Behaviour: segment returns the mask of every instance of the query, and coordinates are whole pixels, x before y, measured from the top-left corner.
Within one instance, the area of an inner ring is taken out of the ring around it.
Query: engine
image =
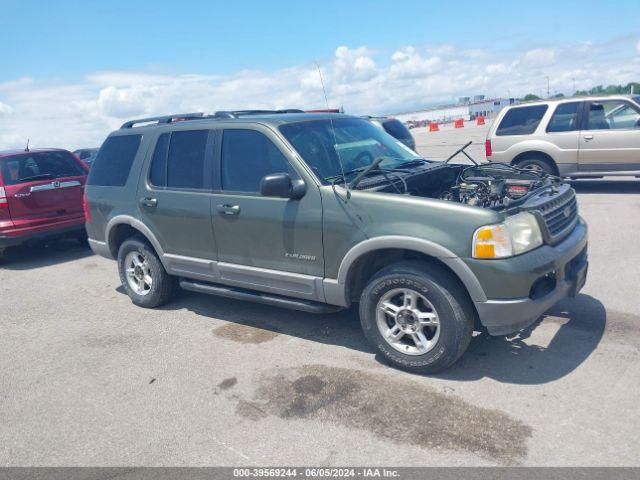
[[[487,208],[506,208],[526,196],[532,191],[540,187],[546,182],[551,181],[536,173],[524,171],[503,164],[483,164],[462,168],[458,171],[458,175],[448,188],[440,193],[439,198],[446,200]]]
[[[505,179],[490,177],[468,177],[460,181],[449,190],[442,193],[440,198],[446,200],[455,201],[466,204],[483,207],[493,207],[506,206],[514,200],[517,200],[528,194],[531,189],[535,187],[535,181],[529,180]]]

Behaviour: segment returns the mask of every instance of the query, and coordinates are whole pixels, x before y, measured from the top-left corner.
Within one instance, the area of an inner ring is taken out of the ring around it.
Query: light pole
[[[547,98],[549,98],[550,94],[550,89],[549,76],[546,76],[547,84]]]

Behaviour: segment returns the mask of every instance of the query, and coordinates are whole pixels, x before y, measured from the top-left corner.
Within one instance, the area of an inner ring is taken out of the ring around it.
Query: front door
[[[165,262],[175,275],[181,273],[207,277],[213,272],[211,264],[216,260],[217,252],[213,234],[210,215],[212,162],[214,135],[212,131],[205,129],[195,130],[184,129],[162,133],[158,138],[148,170],[147,180],[142,182],[138,192],[139,209],[143,223],[149,227],[159,242],[165,254]]]
[[[220,280],[224,283],[309,299],[321,299],[320,281],[324,274],[324,263],[322,237],[322,206],[318,188],[310,179],[306,179],[307,191],[304,197],[298,200],[282,198],[264,197],[260,194],[260,182],[265,175],[287,171],[294,179],[305,178],[294,166],[295,160],[286,148],[279,148],[280,141],[276,135],[265,127],[256,125],[255,129],[241,128],[227,128],[222,133],[214,182],[216,191],[212,197],[212,217],[218,251]]]
[[[586,171],[636,171],[640,170],[640,107],[626,100],[619,99],[587,102],[584,122],[579,141],[579,169]]]

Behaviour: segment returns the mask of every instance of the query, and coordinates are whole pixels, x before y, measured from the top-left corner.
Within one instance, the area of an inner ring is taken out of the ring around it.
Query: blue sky
[[[315,59],[331,57],[337,45],[364,46],[381,51],[394,49],[401,45],[452,43],[464,48],[490,48],[498,50],[590,40],[596,42],[640,33],[640,5],[637,0],[599,1],[438,1],[319,1],[144,1],[126,0],[92,1],[52,1],[2,0],[0,22],[1,62],[0,81],[23,76],[69,78],[95,70],[142,69],[176,72],[225,73],[245,69],[273,70]]]
[[[640,79],[640,0],[594,1],[400,1],[192,1],[63,1],[0,0],[0,149],[23,146],[28,136],[34,146],[78,147],[99,145],[106,135],[126,119],[177,112],[256,108],[321,108],[325,106],[316,63],[321,67],[331,108],[343,106],[348,114],[389,114],[450,102],[461,96],[483,94],[492,97],[521,96],[531,92],[544,96],[549,77],[550,93],[567,93],[601,84],[623,84]]]

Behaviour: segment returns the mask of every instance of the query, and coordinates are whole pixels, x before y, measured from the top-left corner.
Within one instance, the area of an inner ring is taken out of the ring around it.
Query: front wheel
[[[473,333],[474,316],[465,293],[446,271],[422,262],[403,262],[386,267],[373,277],[362,293],[360,304],[360,319],[366,338],[391,365],[404,370],[419,373],[435,373],[451,366],[467,349]]]
[[[134,304],[147,308],[153,308],[167,303],[174,295],[177,289],[176,279],[168,274],[155,252],[144,240],[137,238],[132,238],[123,242],[118,252],[118,269],[121,282],[126,292]]]

